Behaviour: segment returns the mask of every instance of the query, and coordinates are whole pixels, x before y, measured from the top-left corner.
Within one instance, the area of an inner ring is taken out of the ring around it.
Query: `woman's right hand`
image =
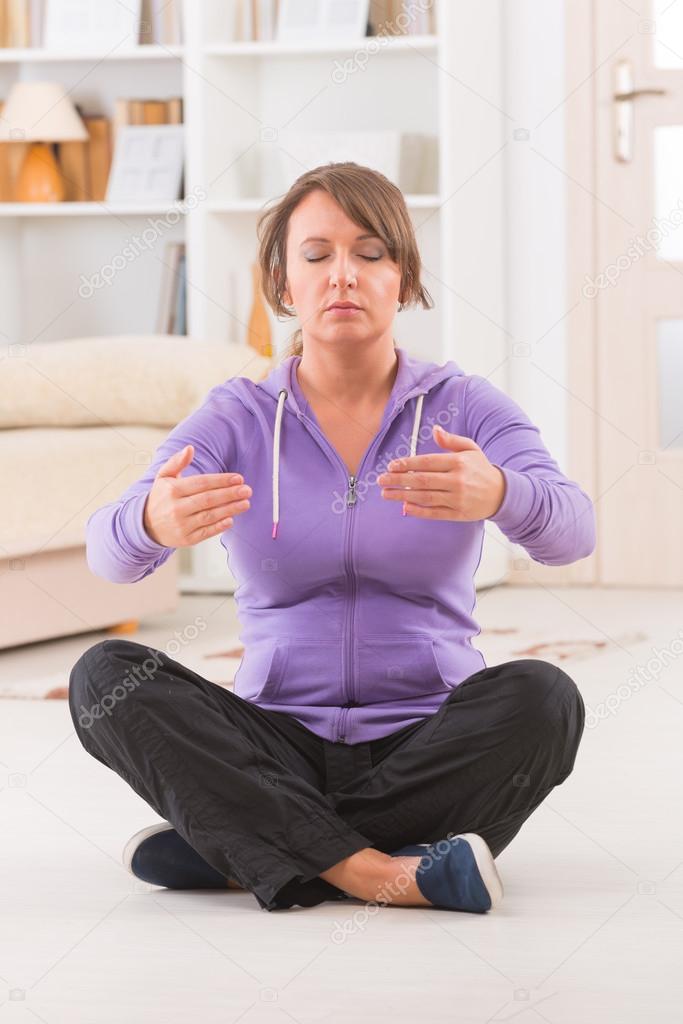
[[[248,497],[252,492],[248,485],[246,497],[238,495],[244,478],[235,473],[198,474],[182,477],[179,472],[192,462],[195,447],[188,445],[168,459],[159,469],[145,503],[143,523],[148,536],[157,543],[174,548],[194,545],[224,531],[232,526],[234,517],[250,508]]]

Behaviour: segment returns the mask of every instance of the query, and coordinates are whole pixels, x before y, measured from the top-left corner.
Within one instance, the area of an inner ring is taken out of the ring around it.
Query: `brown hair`
[[[313,190],[320,189],[328,193],[352,221],[381,238],[388,250],[390,258],[400,266],[401,280],[399,311],[413,304],[421,303],[424,308],[432,308],[434,303],[430,294],[420,282],[421,260],[413,227],[403,195],[399,188],[381,173],[368,167],[348,161],[325,164],[308,171],[297,178],[283,197],[260,215],[257,225],[259,244],[258,260],[264,297],[276,316],[292,317],[296,315],[293,309],[284,305],[282,295],[284,290],[286,265],[286,242],[289,218],[300,201]],[[299,355],[303,352],[302,332],[299,328],[290,339],[290,345],[282,356]]]

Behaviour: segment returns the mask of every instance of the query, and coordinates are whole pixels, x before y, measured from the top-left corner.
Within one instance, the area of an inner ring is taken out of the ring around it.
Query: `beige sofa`
[[[100,506],[117,500],[126,488],[141,476],[170,429],[200,405],[210,388],[234,375],[262,380],[274,363],[247,346],[208,342],[180,336],[149,335],[82,338],[51,343],[9,346],[0,366],[0,471],[2,498],[0,531],[0,648],[105,628],[123,632],[134,628],[143,617],[173,610],[178,605],[178,554],[145,579],[123,587],[92,575],[85,560],[85,526],[90,515]]]

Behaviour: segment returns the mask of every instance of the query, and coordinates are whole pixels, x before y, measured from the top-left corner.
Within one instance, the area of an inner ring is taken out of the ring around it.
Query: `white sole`
[[[495,908],[502,900],[504,893],[502,881],[498,873],[493,856],[487,844],[482,837],[474,833],[464,833],[452,838],[461,838],[467,841],[470,845],[474,855],[476,863],[484,884],[491,898],[491,909]]]
[[[144,828],[133,835],[126,844],[123,850],[122,857],[122,862],[125,868],[132,874],[134,874],[131,865],[134,854],[140,843],[151,836],[163,831],[172,830],[173,826],[166,822],[162,822]]]

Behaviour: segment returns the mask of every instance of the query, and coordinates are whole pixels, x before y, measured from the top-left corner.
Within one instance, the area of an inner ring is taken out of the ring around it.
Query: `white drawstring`
[[[410,452],[411,456],[416,454],[417,439],[419,431],[423,399],[424,399],[424,394],[419,394],[417,400],[412,434],[411,437]]]
[[[276,539],[277,531],[279,520],[279,453],[281,422],[284,407],[284,403],[288,393],[284,388],[279,391],[273,442],[273,457],[272,480],[273,498],[272,496],[273,512],[273,518],[272,539]]]
[[[423,398],[424,400],[424,394],[420,394],[417,400],[410,446],[410,454],[411,456],[416,454],[417,439],[419,431]],[[402,516],[406,517],[405,502],[402,507]]]
[[[279,390],[275,422],[273,444],[272,493],[273,520],[272,539],[276,539],[279,520],[279,455],[281,424],[284,406],[288,394],[287,389],[283,388]],[[416,405],[413,427],[410,444],[410,454],[415,456],[417,446],[424,394],[418,395]]]

